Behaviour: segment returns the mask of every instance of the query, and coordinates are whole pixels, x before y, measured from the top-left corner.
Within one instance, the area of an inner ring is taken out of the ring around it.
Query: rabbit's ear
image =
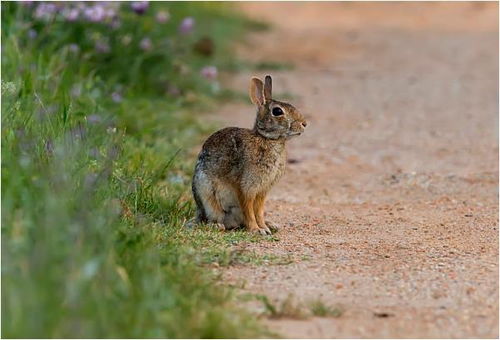
[[[263,84],[261,80],[257,78],[253,77],[251,80],[250,87],[250,98],[252,102],[253,103],[257,106],[263,106],[265,102],[263,88]]]
[[[265,101],[268,101],[272,99],[272,79],[270,75],[266,75],[265,79],[264,92],[264,97]]]

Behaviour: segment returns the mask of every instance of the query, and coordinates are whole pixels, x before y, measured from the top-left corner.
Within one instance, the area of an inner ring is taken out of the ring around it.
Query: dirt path
[[[245,282],[245,291],[265,294],[273,300],[282,300],[290,294],[302,302],[318,298],[328,303],[342,305],[346,312],[339,318],[280,319],[266,321],[272,329],[288,337],[498,337],[498,31],[498,3],[241,3],[241,7],[251,16],[272,22],[276,27],[270,32],[256,34],[239,50],[241,55],[252,60],[292,62],[296,67],[289,71],[273,72],[275,93],[292,93],[296,97],[292,101],[308,115],[310,124],[305,134],[289,144],[290,163],[285,177],[271,193],[267,206],[269,219],[282,223],[279,242],[264,241],[246,248],[264,254],[282,255],[291,254],[298,260],[288,265],[263,266],[241,265],[229,267],[223,274],[229,282]],[[251,126],[254,118],[251,104],[230,104],[216,116],[227,125]],[[226,81],[239,90],[246,89],[251,74],[243,73]]]

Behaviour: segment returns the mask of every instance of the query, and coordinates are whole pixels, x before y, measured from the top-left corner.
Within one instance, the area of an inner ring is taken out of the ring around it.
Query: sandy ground
[[[271,22],[275,30],[254,35],[238,47],[241,57],[255,61],[280,61],[294,63],[294,70],[272,71],[275,97],[282,93],[294,94],[292,102],[306,114],[310,122],[305,134],[290,143],[288,171],[270,195],[267,205],[268,218],[283,225],[278,242],[265,241],[248,245],[247,249],[262,254],[291,255],[297,260],[287,265],[237,265],[224,270],[224,276],[229,283],[245,283],[244,291],[265,294],[277,302],[291,294],[302,303],[319,297],[326,303],[342,306],[345,311],[340,318],[322,318],[265,320],[271,329],[285,337],[299,338],[306,337],[465,337],[498,338],[498,92],[498,3],[239,3],[240,7],[251,16]],[[226,105],[215,116],[226,125],[250,127],[255,116],[251,103]],[[242,73],[223,80],[238,90],[246,90],[251,73]]]

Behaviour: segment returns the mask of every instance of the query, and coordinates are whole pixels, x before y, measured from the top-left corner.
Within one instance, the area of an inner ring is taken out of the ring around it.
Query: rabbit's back
[[[279,140],[274,141],[263,137],[249,129],[230,127],[218,131],[210,136],[204,144],[200,153],[195,171],[202,171],[211,177],[240,186],[245,190],[255,190],[266,189],[276,182],[282,175],[284,171],[286,160],[286,155],[284,142]]]

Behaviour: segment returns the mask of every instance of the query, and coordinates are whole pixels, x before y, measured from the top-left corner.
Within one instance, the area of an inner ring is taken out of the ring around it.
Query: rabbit
[[[192,181],[192,191],[197,208],[196,216],[192,224],[206,223],[214,224],[221,230],[243,227],[252,232],[269,235],[275,226],[264,219],[264,205],[266,197],[271,188],[284,174],[286,162],[285,142],[291,138],[302,134],[307,126],[304,116],[291,104],[272,99],[272,77],[267,75],[264,83],[254,76],[250,83],[250,99],[257,108],[256,120],[253,129],[230,127],[217,131],[206,140],[198,157]]]

